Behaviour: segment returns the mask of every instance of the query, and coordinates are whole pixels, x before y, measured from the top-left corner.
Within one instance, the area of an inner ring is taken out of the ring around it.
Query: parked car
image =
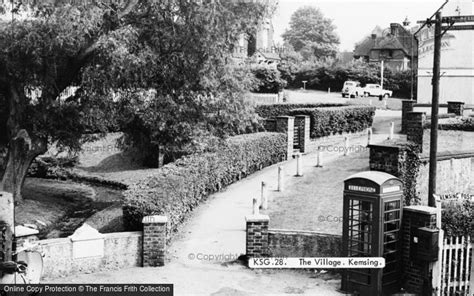
[[[393,92],[392,91],[383,89],[379,84],[367,84],[363,90],[364,97],[365,96],[371,96],[384,97],[386,98],[391,97]]]
[[[342,97],[344,98],[347,96],[351,98],[353,98],[358,97],[358,96],[363,94],[363,89],[361,86],[360,82],[356,81],[346,81],[343,86],[342,91]]]

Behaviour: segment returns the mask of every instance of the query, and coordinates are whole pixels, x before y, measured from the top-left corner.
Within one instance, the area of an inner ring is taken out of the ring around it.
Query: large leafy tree
[[[283,35],[284,40],[293,46],[294,49],[302,55],[305,59],[309,59],[312,57],[321,58],[330,56],[334,57],[338,51],[339,39],[331,19],[326,18],[318,8],[307,6],[298,9],[293,14],[290,21],[290,27]]]
[[[225,66],[229,52],[242,31],[251,31],[271,7],[269,1],[202,1],[180,0],[161,1],[145,0],[129,0],[116,3],[112,1],[35,1],[15,2],[13,7],[0,3],[0,11],[9,17],[0,18],[0,144],[7,152],[1,172],[0,190],[12,193],[16,202],[21,202],[21,190],[27,170],[34,159],[47,151],[48,146],[53,144],[76,151],[91,132],[106,132],[105,120],[115,103],[111,100],[118,94],[123,105],[136,112],[129,114],[131,118],[148,124],[155,119],[158,128],[148,130],[155,141],[166,141],[180,132],[172,129],[174,123],[182,122],[183,126],[200,127],[202,133],[213,133],[224,122],[235,123],[234,130],[244,129],[232,114],[246,111],[241,99],[227,97],[227,102],[218,102],[215,98],[224,97],[224,90],[239,89],[232,72]],[[11,226],[13,222],[12,207],[13,200],[2,197],[0,201],[0,217]],[[156,93],[147,100],[136,101],[137,94],[153,88]],[[194,137],[184,137],[180,145],[191,142]],[[71,95],[65,95],[72,87],[80,87]],[[141,112],[146,105],[156,112]],[[203,101],[211,96],[210,104]],[[229,122],[224,117],[231,117]]]

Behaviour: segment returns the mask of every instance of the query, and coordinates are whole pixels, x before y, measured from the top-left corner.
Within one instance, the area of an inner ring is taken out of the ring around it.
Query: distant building
[[[462,31],[456,31],[447,31],[443,36],[441,43],[441,52],[440,103],[445,103],[448,101],[460,101],[470,105],[474,105],[474,31],[470,30]],[[420,103],[431,103],[432,97],[432,78],[434,46],[434,25],[430,28],[426,27],[417,34],[419,41],[419,47],[417,95],[417,101]],[[450,2],[443,8],[443,17],[474,14],[474,2],[463,0],[462,1]]]
[[[245,33],[241,34],[238,44],[234,48],[233,55],[234,59],[240,60],[248,58],[253,58],[258,64],[276,67],[281,59],[280,58],[279,51],[274,42],[274,28],[271,19],[267,19],[259,24],[255,34],[250,35]]]
[[[356,45],[353,55],[354,59],[361,59],[367,62],[375,62],[380,63],[383,59],[385,67],[391,68],[392,70],[401,71],[408,70],[412,68],[416,69],[417,65],[417,43],[413,36],[414,35],[401,25],[393,22],[388,29],[383,30],[378,26],[372,31],[371,35],[366,38]]]

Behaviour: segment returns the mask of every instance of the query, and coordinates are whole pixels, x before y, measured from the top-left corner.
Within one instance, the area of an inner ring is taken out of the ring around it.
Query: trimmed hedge
[[[285,134],[277,133],[256,133],[231,137],[217,152],[189,155],[154,171],[151,176],[132,185],[125,192],[125,197],[123,205],[123,215],[125,227],[130,230],[139,230],[143,228],[141,221],[144,216],[151,215],[165,215],[169,218],[168,232],[176,231],[178,226],[185,218],[188,212],[192,211],[199,203],[213,193],[252,173],[265,167],[281,161],[286,158],[287,143]]]
[[[310,137],[315,138],[348,132],[358,132],[372,125],[376,108],[368,106],[344,106],[340,107],[312,108],[293,109],[290,113],[290,115],[310,115]]]
[[[314,103],[312,104],[280,104],[260,105],[255,107],[255,110],[258,115],[263,118],[270,118],[280,116],[285,116],[290,115],[290,112],[295,109],[308,108],[336,107],[344,106],[348,106],[347,104],[337,103]]]

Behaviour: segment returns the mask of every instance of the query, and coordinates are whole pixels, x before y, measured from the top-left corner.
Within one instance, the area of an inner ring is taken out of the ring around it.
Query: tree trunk
[[[0,261],[8,261],[12,260],[12,250],[14,219],[14,207],[13,194],[6,192],[0,192],[0,253]]]
[[[2,179],[0,183],[0,233],[4,227],[5,240],[0,240],[0,251],[4,253],[3,260],[12,260],[11,253],[14,239],[13,235],[15,222],[14,209],[15,203],[20,202],[22,198],[21,190],[29,167],[34,159],[39,155],[44,154],[47,150],[47,142],[43,140],[32,140],[25,130],[20,130],[16,136],[10,142],[6,162],[5,171]]]
[[[20,202],[22,198],[21,190],[29,167],[34,159],[38,156],[45,153],[47,150],[47,143],[43,140],[32,140],[25,130],[20,130],[16,136],[10,141],[5,170],[0,186],[0,191],[12,192],[15,202]]]

